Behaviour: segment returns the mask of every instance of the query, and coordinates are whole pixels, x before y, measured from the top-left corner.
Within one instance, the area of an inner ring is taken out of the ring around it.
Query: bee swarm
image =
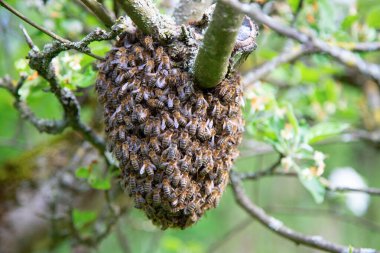
[[[121,35],[115,46],[108,54],[105,61],[101,62],[96,87],[100,101],[104,106],[105,125],[109,149],[119,161],[121,171],[122,185],[135,200],[135,207],[142,209],[151,221],[163,229],[170,228],[184,228],[196,223],[206,210],[217,206],[228,181],[228,173],[238,153],[237,147],[241,140],[243,125],[241,109],[242,94],[239,76],[232,75],[224,80],[214,89],[202,90],[194,84],[192,77],[187,68],[190,64],[190,56],[179,50],[174,57],[170,45],[161,45],[148,36],[143,36],[138,30]]]

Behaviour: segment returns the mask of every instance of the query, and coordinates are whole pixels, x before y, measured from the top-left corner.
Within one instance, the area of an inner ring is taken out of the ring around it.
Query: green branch
[[[132,20],[140,30],[147,34],[157,37],[161,40],[166,40],[172,37],[175,31],[175,26],[173,21],[161,15],[155,5],[151,1],[147,0],[118,0],[118,2],[122,8]]]
[[[200,87],[205,88],[211,88],[216,86],[225,78],[228,68],[230,56],[233,50],[238,32],[243,20],[244,15],[234,9],[229,5],[219,0],[217,3],[209,26],[204,37],[203,43],[196,57],[194,71],[195,80]]]

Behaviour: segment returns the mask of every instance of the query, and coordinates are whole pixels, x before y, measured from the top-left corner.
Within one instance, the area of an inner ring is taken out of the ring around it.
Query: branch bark
[[[176,28],[174,22],[170,19],[166,17],[161,15],[159,11],[153,3],[149,0],[118,0],[119,4],[122,8],[133,21],[139,29],[145,33],[158,38],[164,41],[168,40],[173,37],[176,32]]]
[[[203,44],[200,48],[195,60],[194,67],[194,78],[198,85],[203,88],[211,88],[217,86],[225,77],[227,73],[230,57],[233,50],[238,33],[244,17],[241,13],[222,1],[218,1],[214,10],[211,21],[207,29],[204,37]]]

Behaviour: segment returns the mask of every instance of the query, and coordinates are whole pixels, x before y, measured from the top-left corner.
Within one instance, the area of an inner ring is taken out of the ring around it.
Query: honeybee
[[[214,186],[214,182],[211,180],[206,180],[205,183],[205,193],[206,195],[210,195],[212,193]]]
[[[230,85],[225,85],[225,81],[223,81],[217,88],[217,92],[219,96],[223,98],[225,95],[229,93],[229,89],[231,88]]]
[[[185,172],[189,170],[189,168],[191,165],[191,156],[185,155],[180,161],[180,166],[181,170]]]
[[[174,199],[170,201],[171,208],[172,207],[173,207],[177,206],[178,202],[178,200],[179,199],[175,198]],[[177,212],[177,209],[175,209],[175,212]]]
[[[180,184],[181,188],[186,188],[189,182],[189,179],[187,171],[186,173],[185,171],[180,179]]]
[[[154,171],[156,168],[151,162],[149,159],[145,159],[143,162],[143,166],[140,169],[140,175],[144,174],[145,172],[149,177],[153,177],[154,173]]]
[[[166,91],[159,89],[155,89],[154,94],[155,92],[155,95],[160,101],[165,102],[167,101],[167,91],[165,90]]]
[[[185,214],[188,215],[194,213],[197,206],[198,205],[194,202],[190,202],[187,206],[184,211]]]
[[[173,133],[172,131],[167,131],[163,133],[161,142],[162,146],[163,147],[165,148],[169,146],[171,142],[171,140]]]
[[[132,115],[132,120],[133,122],[133,117],[135,114],[135,119],[140,123],[142,123],[146,121],[148,116],[149,111],[141,106],[143,105],[137,104],[135,107],[135,109]]]
[[[155,85],[157,88],[164,89],[167,85],[166,78],[161,76],[162,77],[157,78],[156,83],[155,81]]]
[[[179,98],[175,98],[173,102],[174,109],[179,110],[181,106],[181,103]]]
[[[154,51],[153,42],[153,40],[151,36],[145,36],[142,42],[145,48],[151,51]]]
[[[197,193],[198,191],[199,193],[199,186],[197,184],[193,183],[192,183],[187,191],[187,198],[190,199],[194,197]]]
[[[164,163],[165,168],[166,166],[165,171],[165,172],[168,176],[169,175],[173,174],[174,171],[178,169],[177,166],[177,162],[175,161],[172,161]]]
[[[198,136],[200,140],[207,140],[208,132],[210,131],[207,125],[207,122],[203,121],[199,123],[197,131],[197,136]]]
[[[202,152],[200,150],[196,150],[195,153],[195,157],[194,168],[198,170],[199,169],[200,169],[203,164],[203,159]]]
[[[170,182],[168,178],[164,178],[162,183],[162,187],[164,195],[167,198],[169,198],[171,194],[171,189]]]
[[[118,137],[119,141],[125,141],[126,137],[126,133],[123,126],[120,126],[118,130]]]
[[[124,81],[126,76],[125,73],[121,73],[116,77],[115,82],[116,84],[120,84]]]
[[[139,138],[136,137],[138,136],[133,135],[130,137],[128,137],[127,142],[129,142],[129,144],[130,150],[135,152],[140,148],[141,142]]]
[[[165,154],[168,160],[174,160],[176,157],[178,152],[177,149],[177,144],[171,144],[164,152],[163,154]]]
[[[175,95],[173,93],[169,93],[171,94],[168,94],[167,101],[167,107],[170,109],[172,109],[174,105],[173,103],[174,101]]]
[[[153,122],[152,129],[152,135],[158,136],[160,133],[160,127],[161,123],[159,119],[155,119]]]
[[[152,132],[152,129],[153,119],[148,119],[145,124],[143,130],[143,132],[145,136],[149,136]]]
[[[161,68],[159,68],[159,69],[163,68],[167,70],[169,70],[171,68],[171,64],[169,56],[165,54],[163,54],[161,58],[161,65],[160,63]]]
[[[137,66],[136,65],[136,59],[135,55],[131,54],[129,54],[128,57],[128,66],[133,67]]]
[[[130,161],[131,165],[134,170],[139,170],[140,166],[139,167],[139,162],[138,157],[135,152],[131,152],[130,155]]]
[[[187,195],[186,191],[184,191],[179,195],[178,199],[178,203],[181,205],[184,204],[185,201],[187,197]]]
[[[180,169],[176,169],[174,172],[172,179],[172,183],[174,187],[178,186],[178,185],[180,182],[181,178],[181,174],[179,170]]]
[[[154,60],[158,62],[160,62],[162,57],[164,53],[164,50],[162,46],[160,46],[155,49]]]
[[[186,126],[186,128],[187,128],[190,135],[194,136],[196,133],[198,126],[198,119],[194,117],[193,117]]]
[[[174,127],[177,128],[180,126],[178,125],[185,126],[187,125],[187,121],[185,117],[181,115],[182,114],[178,111],[174,111],[173,113],[174,123]]]
[[[141,47],[137,45],[134,45],[132,48],[132,52],[134,53],[138,60],[142,61],[144,58],[144,54],[143,56],[144,49]]]
[[[140,148],[141,152],[144,156],[148,156],[149,151],[150,151],[148,143],[144,142],[143,141],[140,145]]]
[[[161,101],[160,100],[151,98],[151,100],[150,98],[147,102],[148,106],[153,107],[151,108],[155,108],[162,109],[164,107],[164,103]]]
[[[217,189],[219,188],[214,188],[211,195],[207,198],[206,202],[210,205],[213,205],[215,208],[219,203],[219,199],[221,194],[219,190]]]
[[[150,193],[152,190],[152,180],[146,180],[144,183],[144,190],[146,193]]]
[[[146,62],[145,67],[145,73],[149,73],[153,72],[155,67],[155,63],[154,60],[150,59],[149,58]]]
[[[192,95],[194,91],[193,84],[192,82],[187,82],[184,87],[184,91],[187,96],[188,96]]]
[[[142,196],[140,192],[137,192],[135,196],[135,208],[141,209],[146,202],[144,198]]]
[[[179,142],[179,147],[182,149],[186,149],[187,146],[189,142],[189,134],[187,132],[183,131],[182,131],[180,135]]]
[[[218,118],[216,119],[220,119],[221,114],[222,110],[222,106],[219,101],[220,100],[216,100],[213,107],[211,114],[212,116]]]
[[[129,79],[130,78],[134,77],[139,71],[138,67],[130,67],[132,68],[128,68],[127,72],[125,72],[125,78]]]
[[[224,147],[227,146],[227,147],[231,146],[235,144],[235,141],[233,137],[231,136],[221,136],[219,139],[217,144],[220,146]]]
[[[160,193],[161,189],[159,188],[154,188],[153,191],[153,204],[155,205],[159,205],[161,202],[161,198]]]
[[[208,165],[204,165],[206,166],[199,172],[199,176],[202,178],[204,177],[211,172],[213,167],[209,164]]]
[[[127,116],[124,116],[123,119],[126,130],[130,130],[134,128],[134,123],[133,125],[131,117]]]
[[[150,138],[150,142],[149,143],[151,148],[157,153],[160,151],[160,144],[158,139],[157,136],[154,136]]]
[[[158,156],[154,150],[150,150],[148,154],[153,164],[156,166],[159,164],[159,160],[160,161]]]
[[[206,106],[207,108],[208,104],[204,97],[202,93],[197,93],[195,98],[196,100],[196,104],[195,106],[197,110],[201,109],[204,106]]]
[[[135,178],[135,176],[131,174],[129,177],[128,183],[130,191],[133,194],[137,192],[136,176]]]
[[[212,151],[210,150],[206,150],[204,155],[203,157],[204,165],[211,165],[213,168],[214,163]]]

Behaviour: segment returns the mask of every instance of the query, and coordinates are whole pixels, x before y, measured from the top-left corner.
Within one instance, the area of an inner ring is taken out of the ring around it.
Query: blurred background
[[[135,209],[126,195],[118,195],[118,182],[113,173],[103,171],[104,163],[95,150],[70,128],[58,135],[41,134],[30,124],[22,119],[13,106],[14,98],[4,89],[0,89],[0,225],[0,237],[7,238],[8,247],[2,252],[88,252],[77,243],[78,235],[91,238],[95,233],[100,235],[93,244],[92,252],[222,252],[319,252],[296,244],[276,235],[251,218],[237,205],[229,186],[218,208],[210,211],[194,226],[185,230],[158,230],[139,210]],[[306,136],[316,124],[328,138],[318,138],[298,164],[309,170],[317,161],[316,154],[322,154],[323,178],[339,185],[357,187],[380,187],[380,93],[378,84],[323,54],[310,54],[279,66],[264,77],[246,85],[246,132],[239,157],[234,167],[236,171],[255,171],[267,168],[277,160],[280,153],[276,146],[286,133],[271,139],[268,134],[280,132],[289,119],[282,119],[291,112]],[[267,177],[244,182],[247,193],[255,203],[290,227],[306,234],[317,234],[340,244],[380,249],[380,200],[378,195],[370,196],[361,193],[339,194],[323,193],[322,197],[315,194],[311,188],[307,190],[297,178],[283,177]],[[265,12],[285,24],[292,24],[299,29],[331,43],[348,49],[356,43],[380,41],[380,1],[373,0],[305,0],[299,9],[299,0],[277,1],[257,1]],[[27,56],[29,49],[19,28],[20,23],[24,25],[36,45],[41,48],[52,39],[31,27],[4,9],[0,7],[0,78],[9,75],[16,83],[21,72],[29,76],[20,92],[38,118],[60,119],[63,110],[54,96],[47,91],[48,84],[28,67]],[[60,0],[10,0],[6,2],[37,23],[72,41],[79,40],[102,24],[76,1]],[[102,113],[94,92],[95,71],[93,58],[72,51],[61,53],[53,62],[57,70],[60,84],[74,91],[82,106],[81,118],[102,134]],[[297,49],[297,44],[277,34],[266,27],[260,26],[257,49],[243,65],[241,71],[244,75],[287,50]],[[103,210],[106,203],[124,211],[109,231],[107,225],[114,217]],[[111,47],[111,42],[104,41],[91,44],[92,52],[103,56]],[[169,0],[155,1],[163,13],[171,14],[177,2]],[[380,65],[380,50],[359,53],[365,59]],[[276,116],[282,123],[275,125],[265,120]],[[113,1],[103,0],[110,10],[114,9]],[[279,169],[286,169],[285,160]],[[112,203],[107,200],[111,195]]]

